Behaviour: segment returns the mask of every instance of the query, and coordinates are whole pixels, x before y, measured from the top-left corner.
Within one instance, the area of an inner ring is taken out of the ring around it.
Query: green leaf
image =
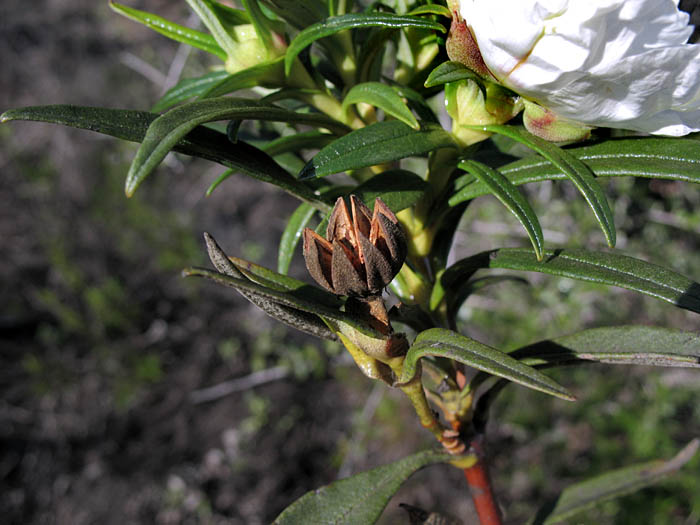
[[[257,86],[263,86],[275,87],[282,84],[283,80],[282,69],[282,64],[283,56],[272,60],[263,62],[224,77],[217,82],[211,85],[204,91],[200,94],[201,98],[210,98],[222,96],[243,89],[248,89]]]
[[[573,401],[575,397],[552,379],[535,369],[523,364],[507,354],[452,331],[440,328],[433,328],[419,333],[413,344],[409,349],[405,359],[399,383],[406,383],[414,377],[417,371],[418,361],[422,358],[428,356],[438,356],[456,361],[496,376],[507,379],[525,386],[566,400]]]
[[[8,110],[0,116],[0,123],[15,121],[31,121],[65,125],[66,126],[98,132],[124,140],[135,142],[140,142],[149,126],[158,116],[157,114],[136,110],[114,109],[65,105],[50,105],[48,106],[33,106]]]
[[[375,176],[348,192],[354,194],[373,209],[374,202],[377,197],[381,198],[392,211],[396,213],[415,204],[425,193],[429,186],[423,179],[414,173],[406,170],[397,169],[383,172]]]
[[[278,272],[282,274],[287,273],[296,248],[302,235],[303,231],[317,210],[306,203],[302,203],[295,211],[290,218],[284,231],[281,238],[278,251]]]
[[[142,24],[164,35],[169,38],[213,54],[225,61],[228,55],[211,35],[189,28],[174,23],[154,14],[132,8],[110,1],[109,4],[114,11],[124,16]]]
[[[531,525],[550,525],[563,522],[575,523],[569,519],[577,514],[598,504],[639,490],[657,483],[676,472],[691,460],[700,446],[700,441],[696,438],[683,448],[676,456],[669,460],[658,460],[614,470],[568,487],[558,496],[544,505],[530,522]]]
[[[597,177],[607,177],[630,176],[700,183],[700,149],[696,140],[673,138],[628,138],[609,140],[599,144],[565,150],[587,164]],[[515,185],[548,180],[559,180],[567,178],[559,169],[546,159],[538,156],[533,156],[501,166],[498,170]],[[458,192],[448,201],[452,206],[490,192],[486,186],[472,177],[467,176],[457,181]]]
[[[525,229],[532,243],[537,259],[541,262],[544,242],[542,230],[537,217],[529,203],[513,184],[495,169],[476,161],[470,160],[460,162],[459,167],[469,172],[488,187],[492,194],[513,213]]]
[[[295,525],[303,523],[345,524],[349,525],[374,523],[379,517],[389,501],[399,488],[413,473],[430,464],[449,461],[455,458],[442,451],[427,450],[410,456],[391,464],[373,469],[308,492],[283,511],[273,523],[277,525]]]
[[[409,12],[408,14],[414,16],[426,14],[433,14],[449,18],[453,17],[450,11],[447,7],[435,4],[429,4],[427,5],[423,5],[416,8]]]
[[[348,106],[352,104],[365,103],[374,106],[383,110],[388,114],[417,130],[420,128],[417,120],[405,102],[395,89],[385,84],[378,82],[365,82],[352,87],[343,100],[343,111],[347,110]]]
[[[449,61],[441,64],[432,70],[425,81],[424,86],[427,88],[467,79],[475,81],[483,89],[483,79],[464,65],[458,62]]]
[[[263,44],[266,49],[272,49],[273,45],[271,33],[269,26],[270,22],[263,13],[257,0],[241,0],[243,6],[248,14],[255,29],[256,34]]]
[[[650,326],[621,326],[589,329],[570,335],[539,342],[519,349],[508,354],[522,362],[531,366],[556,366],[574,363],[597,362],[620,364],[700,368],[700,334]]]
[[[264,152],[242,141],[232,145],[223,133],[207,128],[197,127],[181,139],[174,147],[174,151],[210,160],[262,181],[275,185],[313,205],[324,212],[330,210],[330,206],[310,188],[293,177]],[[39,106],[10,110],[0,116],[0,122],[23,120],[46,122],[99,132],[125,140],[136,142],[142,141],[151,123],[157,119],[158,115],[149,112],[63,105]]]
[[[263,0],[263,3],[278,16],[299,29],[306,27],[325,18],[327,14],[327,8],[324,3],[318,0],[305,0],[301,2],[298,0]]]
[[[154,120],[148,130],[127,174],[126,193],[130,196],[144,179],[150,174],[177,143],[198,125],[219,120],[229,120],[254,119],[280,121],[292,123],[302,123],[326,127],[342,132],[348,130],[344,125],[332,119],[319,115],[298,113],[271,105],[263,104],[253,100],[229,97],[221,97],[188,103],[173,109]]]
[[[388,121],[378,122],[345,135],[324,148],[311,160],[300,174],[301,179],[309,179],[394,161],[410,156],[417,156],[425,154],[436,149],[448,147],[457,148],[452,135],[437,125],[428,125],[417,131],[399,121]]]
[[[252,23],[250,17],[245,10],[235,9],[216,1],[210,0],[208,2],[212,10],[223,25],[234,26]]]
[[[185,0],[190,7],[197,15],[210,32],[214,39],[225,53],[224,60],[229,56],[235,56],[238,49],[238,44],[224,26],[220,18],[217,9],[214,8],[213,3],[207,0]]]
[[[283,136],[265,143],[262,148],[265,152],[274,157],[288,152],[296,153],[303,149],[315,149],[323,147],[337,138],[333,135],[325,132],[317,131],[308,131],[306,132],[296,133],[289,135]]]
[[[173,87],[166,92],[156,103],[151,110],[154,112],[160,112],[188,99],[202,95],[204,93],[214,85],[218,84],[221,80],[230,76],[226,71],[214,71],[197,78],[186,78],[181,80]]]
[[[442,278],[442,285],[448,288],[469,277],[479,268],[496,268],[527,271],[543,273],[620,287],[639,292],[673,304],[679,307],[700,313],[700,284],[668,269],[632,257],[611,253],[590,251],[581,249],[544,250],[544,262],[538,262],[529,250],[514,248],[505,248],[487,252],[483,252],[457,262],[446,271]]]
[[[613,215],[602,188],[595,179],[593,173],[587,165],[577,158],[561,148],[530,133],[523,129],[508,125],[490,125],[486,126],[474,126],[475,129],[496,133],[509,137],[527,146],[540,154],[560,169],[582,194],[592,209],[601,227],[609,246],[614,248],[616,236]]]
[[[289,75],[294,60],[301,51],[316,40],[326,37],[347,29],[375,27],[393,28],[412,27],[435,30],[445,32],[444,26],[438,23],[420,18],[411,16],[388,13],[371,12],[359,14],[350,14],[332,17],[307,27],[298,34],[290,44],[285,57],[285,73]]]

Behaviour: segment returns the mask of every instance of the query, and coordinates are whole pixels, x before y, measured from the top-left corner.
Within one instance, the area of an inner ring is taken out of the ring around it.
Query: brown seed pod
[[[382,289],[387,286],[402,267],[407,252],[406,239],[395,215],[380,198],[375,199],[374,213],[356,196],[350,195],[350,210],[342,196],[337,200],[330,217],[325,239],[309,228],[304,229],[303,251],[307,267],[311,275],[321,286],[338,295],[359,296],[363,297],[380,294]]]

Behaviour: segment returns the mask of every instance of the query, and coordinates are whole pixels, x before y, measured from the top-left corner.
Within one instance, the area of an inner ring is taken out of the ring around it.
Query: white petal
[[[548,108],[560,116],[594,126],[618,127],[660,134],[682,135],[700,129],[700,45],[685,44],[692,31],[686,14],[677,10],[678,0],[462,0],[460,12],[473,32],[488,68],[503,84]]]

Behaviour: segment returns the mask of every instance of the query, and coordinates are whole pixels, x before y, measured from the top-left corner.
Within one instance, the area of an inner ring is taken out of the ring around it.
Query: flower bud
[[[469,79],[445,84],[445,103],[447,112],[453,120],[452,134],[465,146],[487,139],[492,134],[472,129],[468,126],[477,126],[493,124],[503,124],[515,116],[523,108],[519,97],[515,97],[499,86],[490,82],[486,82],[486,97],[478,84],[474,81]]]
[[[551,142],[574,142],[588,139],[591,134],[592,127],[588,126],[559,117],[549,110],[533,102],[524,100],[525,110],[523,114],[523,122],[527,130],[537,136]]]
[[[283,38],[279,35],[275,33],[271,34],[273,44],[271,48],[267,48],[256,32],[255,27],[251,24],[243,24],[232,27],[232,35],[236,43],[236,53],[228,56],[225,65],[226,71],[230,74],[243,70],[275,58],[284,54],[287,46]]]
[[[383,288],[388,285],[401,268],[407,253],[406,239],[397,218],[381,199],[375,199],[374,213],[353,194],[350,198],[351,206],[350,211],[342,197],[337,200],[330,217],[325,239],[309,228],[304,229],[303,252],[307,267],[311,275],[321,286],[338,295],[358,296],[363,297],[380,294]]]

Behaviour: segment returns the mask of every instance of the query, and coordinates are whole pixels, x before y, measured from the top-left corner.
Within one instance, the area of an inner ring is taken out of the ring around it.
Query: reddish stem
[[[463,469],[479,519],[481,525],[501,525],[502,523],[499,509],[495,499],[487,469],[483,452],[478,437],[471,442],[471,449],[476,455],[478,459],[476,464],[469,468]]]

